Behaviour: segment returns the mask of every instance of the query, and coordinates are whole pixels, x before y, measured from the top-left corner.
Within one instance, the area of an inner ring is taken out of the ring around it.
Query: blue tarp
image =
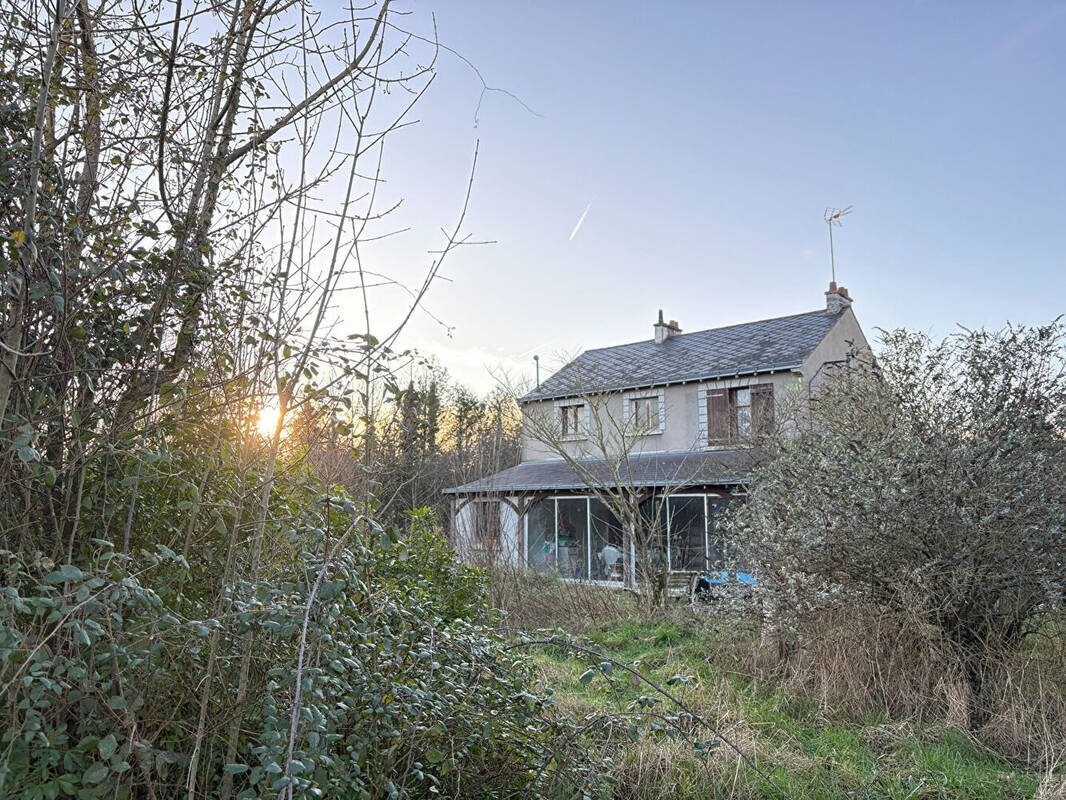
[[[703,573],[699,582],[709,585],[723,585],[735,581],[749,585],[754,585],[757,581],[756,577],[751,573],[743,572],[730,573],[724,570]]]

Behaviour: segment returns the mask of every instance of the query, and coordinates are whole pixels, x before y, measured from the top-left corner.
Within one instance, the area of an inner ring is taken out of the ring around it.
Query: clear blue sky
[[[404,132],[387,153],[386,174],[404,200],[404,221],[417,229],[403,240],[404,253],[428,249],[437,228],[455,219],[475,142],[480,139],[480,159],[466,231],[497,243],[456,253],[426,306],[454,329],[450,338],[426,316],[419,316],[406,341],[433,354],[457,377],[482,389],[492,385],[485,368],[503,366],[531,370],[533,352],[549,363],[555,353],[647,338],[658,307],[688,331],[819,308],[830,275],[824,207],[855,205],[836,237],[838,281],[850,288],[864,330],[902,326],[944,336],[956,327],[1047,322],[1066,309],[1066,3],[842,3],[428,2],[409,0],[409,25],[423,32],[435,11],[440,39],[476,64],[489,84],[517,94],[537,115],[501,93],[487,93],[473,125],[481,84],[469,66],[442,53],[437,80],[419,111],[420,126]],[[379,249],[385,268],[416,271],[396,244]],[[569,234],[590,202],[588,215],[572,242]]]

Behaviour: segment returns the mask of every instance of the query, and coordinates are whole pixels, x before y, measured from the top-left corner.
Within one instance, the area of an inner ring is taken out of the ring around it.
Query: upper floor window
[[[581,438],[585,436],[587,427],[586,423],[587,407],[584,402],[571,402],[564,404],[558,404],[557,410],[561,433],[563,438]]]
[[[732,389],[732,422],[739,438],[750,436],[752,419],[752,393],[750,387]]]
[[[643,435],[662,433],[664,429],[664,390],[659,390],[643,391],[627,393],[623,398],[624,408],[624,422],[631,431]]]
[[[658,428],[659,420],[659,406],[657,397],[642,397],[630,399],[630,417],[639,431],[654,428]]]
[[[707,445],[727,445],[736,443],[754,435],[766,435],[772,430],[774,417],[773,383],[765,383],[733,388],[718,387],[708,388],[706,394],[707,410]]]

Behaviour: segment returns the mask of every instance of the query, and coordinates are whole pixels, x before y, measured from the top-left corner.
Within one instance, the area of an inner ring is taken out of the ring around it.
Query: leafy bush
[[[380,224],[372,178],[355,169],[409,113],[350,109],[387,86],[427,87],[432,68],[380,70],[394,59],[419,64],[383,2],[361,20],[308,17],[301,6],[205,7],[204,14],[172,17],[166,5],[145,10],[15,2],[0,50],[0,512],[0,796],[25,798],[337,796],[552,796],[558,779],[595,795],[598,770],[573,750],[583,736],[536,691],[530,671],[488,630],[481,577],[459,566],[425,523],[406,543],[364,516],[385,476],[372,442],[377,401],[396,396],[393,369],[410,358],[392,347],[400,328],[379,339],[369,328],[339,337],[334,293],[365,266],[345,219]],[[259,126],[259,103],[286,103],[286,70],[311,94],[269,131]],[[487,446],[459,450],[513,452],[514,429],[501,418],[483,432]],[[346,172],[348,202],[319,212],[309,198]],[[358,144],[343,154],[317,134],[338,123],[335,133]],[[352,461],[351,430],[363,422],[365,458]],[[336,496],[328,487],[355,476],[350,495]],[[318,214],[329,220],[336,247],[326,247]],[[438,252],[412,313],[445,257]],[[281,145],[289,128],[309,134]],[[404,477],[418,477],[413,461],[404,462]],[[462,241],[457,229],[444,252]]]
[[[302,551],[288,576],[234,593],[255,599],[236,604],[230,617],[188,618],[168,607],[151,585],[153,579],[186,571],[185,560],[164,547],[125,558],[101,540],[92,559],[81,566],[53,564],[4,551],[4,586],[0,616],[0,671],[6,715],[0,788],[11,797],[111,797],[120,783],[133,795],[181,797],[189,771],[199,710],[196,686],[209,664],[215,636],[221,685],[210,700],[200,768],[212,793],[228,773],[237,797],[250,798],[291,788],[295,796],[343,797],[456,796],[501,797],[556,796],[577,786],[593,797],[601,785],[599,766],[586,758],[577,726],[534,690],[535,674],[497,637],[470,624],[470,614],[485,614],[482,577],[460,566],[428,526],[429,517],[415,514],[417,532],[405,542],[366,520],[351,528],[348,540],[329,557]],[[248,706],[237,709],[233,671],[244,635],[256,637]],[[225,719],[242,710],[241,740],[235,760],[225,764]],[[432,591],[434,577],[443,577],[443,594]]]
[[[777,455],[754,472],[746,501],[737,514],[738,537],[758,571],[762,609],[777,626],[796,630],[801,621],[872,604],[901,624],[916,626],[925,641],[944,643],[963,672],[974,701],[975,721],[987,719],[988,704],[1006,679],[1000,665],[1061,612],[1066,576],[1062,526],[1066,511],[1066,330],[1059,322],[1043,327],[967,332],[934,344],[924,336],[898,332],[885,335],[876,363],[840,371],[812,400],[809,419],[798,419],[799,435],[781,442]]]
[[[483,571],[459,562],[438,527],[432,510],[427,507],[405,512],[410,522],[410,532],[399,540],[389,559],[380,564],[378,575],[383,583],[433,612],[444,622],[452,622],[460,618],[473,619],[483,618],[487,610],[486,602],[487,594]]]

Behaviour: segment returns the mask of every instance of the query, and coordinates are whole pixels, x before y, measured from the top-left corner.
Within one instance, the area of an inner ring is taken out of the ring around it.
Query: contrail
[[[570,235],[568,241],[572,241],[578,232],[587,214],[591,207],[591,201],[586,207],[584,211],[577,222]]]

